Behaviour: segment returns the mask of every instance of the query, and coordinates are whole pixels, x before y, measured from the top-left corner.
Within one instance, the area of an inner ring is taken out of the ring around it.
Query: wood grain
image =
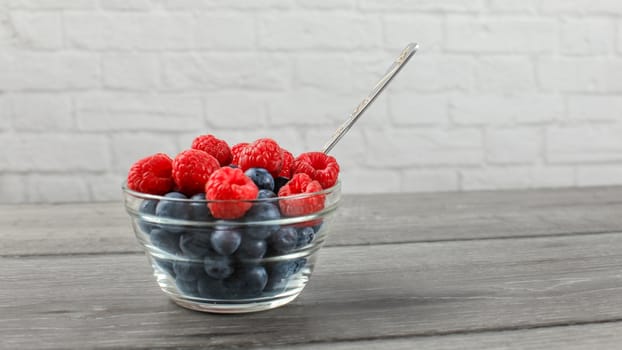
[[[384,243],[479,239],[484,238],[573,234],[622,231],[622,187],[595,188],[518,191],[418,194],[345,195],[336,217],[327,244],[341,246]],[[136,242],[121,202],[111,203],[50,205],[0,205],[0,256],[33,255],[139,252],[140,248]]]
[[[0,257],[0,348],[80,349],[85,348],[208,348],[264,346],[268,347],[310,343],[316,344],[402,337],[443,337],[525,329],[622,320],[622,233],[548,237],[336,247],[326,247],[320,252],[319,265],[308,288],[299,299],[286,307],[266,312],[233,316],[208,315],[181,309],[168,301],[155,285],[144,256],[139,254],[12,257]]]

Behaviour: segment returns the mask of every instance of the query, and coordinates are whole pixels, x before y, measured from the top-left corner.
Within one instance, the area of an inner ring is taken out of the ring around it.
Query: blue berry
[[[208,276],[204,276],[204,277],[198,280],[197,288],[200,296],[204,298],[210,298],[221,299],[225,298],[227,294],[226,289],[223,285],[222,281],[217,279],[212,278]]]
[[[189,205],[190,214],[189,215],[192,220],[199,221],[209,221],[214,220],[207,206],[205,193],[196,194],[190,198],[193,201]]]
[[[264,267],[257,265],[246,266],[241,269],[231,278],[223,281],[224,284],[230,294],[237,297],[251,297],[258,296],[263,291],[267,284],[268,280],[268,275]]]
[[[259,189],[266,189],[272,191],[274,191],[275,184],[274,179],[270,173],[266,169],[262,168],[250,168],[245,171],[245,175],[251,179]]]
[[[155,215],[155,212],[158,201],[153,199],[147,199],[142,201],[140,205],[138,210],[141,215],[151,215],[151,216]],[[152,229],[157,227],[156,225],[147,222],[140,219],[138,219],[138,224],[142,232],[149,234]]]
[[[155,263],[160,270],[162,270],[168,274],[173,277],[176,275],[173,269],[173,265],[171,261],[169,260],[162,259],[156,258],[154,256]]]
[[[204,269],[208,276],[217,279],[223,279],[228,277],[232,275],[234,271],[233,265],[231,260],[229,257],[217,255],[207,255],[204,259]]]
[[[274,192],[277,193],[279,192],[280,188],[284,186],[290,179],[289,178],[281,177],[277,177],[275,180],[275,185]]]
[[[181,250],[185,256],[192,258],[201,258],[203,257],[212,251],[210,240],[211,237],[210,232],[196,231],[189,231],[184,233],[180,236],[179,245]]]
[[[211,234],[211,243],[214,250],[219,254],[225,256],[231,255],[237,250],[240,245],[242,236],[240,232],[232,228],[218,228]]]
[[[198,295],[198,288],[197,283],[198,283],[196,279],[192,280],[186,280],[177,278],[175,281],[177,288],[184,294],[194,296]]]
[[[161,250],[171,254],[176,255],[180,254],[179,242],[180,238],[180,234],[175,232],[170,232],[164,229],[156,228],[151,231],[150,235],[150,239],[153,245]]]
[[[257,199],[263,199],[276,198],[277,196],[273,191],[265,189],[260,189],[258,193]]]
[[[176,260],[171,263],[176,276],[177,280],[181,279],[186,280],[196,280],[204,275],[203,268],[202,264],[190,261],[180,260]]]
[[[298,229],[298,237],[296,246],[297,248],[305,246],[311,243],[313,240],[315,236],[315,232],[313,228],[311,227],[305,227]]]
[[[306,263],[306,258],[299,258],[297,259],[277,262],[271,265],[269,269],[269,280],[267,285],[266,290],[270,290],[275,291],[284,289],[292,276],[298,273]]]
[[[270,220],[278,220],[280,217],[280,212],[277,206],[273,203],[261,202],[253,204],[250,210],[246,213],[245,220],[251,222],[258,222]],[[251,238],[257,240],[265,239],[275,232],[279,229],[279,225],[272,224],[274,225],[267,225],[249,226],[246,231],[246,234]]]
[[[177,200],[188,198],[183,194],[178,192],[170,192],[165,195],[164,198],[173,199],[169,200],[163,199],[159,201],[156,207],[155,214],[160,217],[183,220],[188,220],[190,217],[190,213],[187,202]],[[166,225],[166,230],[173,232],[181,232],[185,229],[181,226],[173,225]]]
[[[280,253],[287,253],[295,248],[298,240],[298,231],[293,227],[283,227],[277,231],[270,236],[270,244],[271,248]]]
[[[242,241],[235,255],[240,259],[260,259],[264,257],[266,253],[267,249],[267,244],[265,240],[255,240],[246,238],[242,240]]]

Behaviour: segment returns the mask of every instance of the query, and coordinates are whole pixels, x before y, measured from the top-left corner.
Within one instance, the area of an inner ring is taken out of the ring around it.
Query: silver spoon
[[[385,74],[378,82],[371,91],[359,104],[351,113],[349,117],[334,133],[330,140],[323,147],[322,152],[327,154],[347,132],[360,117],[364,113],[367,108],[384,89],[393,78],[409,60],[417,50],[419,46],[417,43],[409,43],[401,52],[399,56],[394,61]]]

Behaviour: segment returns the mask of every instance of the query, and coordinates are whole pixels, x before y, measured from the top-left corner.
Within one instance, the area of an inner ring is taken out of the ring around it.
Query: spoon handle
[[[418,49],[418,44],[414,43],[409,43],[401,52],[399,56],[394,61],[385,74],[378,82],[370,92],[351,113],[349,117],[334,133],[329,141],[323,147],[322,152],[327,154],[346,133],[360,117],[367,108],[384,89],[388,84],[407,62]]]

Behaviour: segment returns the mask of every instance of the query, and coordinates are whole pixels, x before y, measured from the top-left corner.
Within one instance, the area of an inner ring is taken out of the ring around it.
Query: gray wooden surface
[[[603,188],[459,193],[346,196],[309,286],[297,300],[282,308],[253,314],[226,316],[205,314],[182,309],[168,300],[155,283],[149,267],[134,238],[121,203],[0,206],[0,349],[166,348],[200,348],[359,349],[499,349],[571,349],[620,348],[622,339],[622,187]]]

